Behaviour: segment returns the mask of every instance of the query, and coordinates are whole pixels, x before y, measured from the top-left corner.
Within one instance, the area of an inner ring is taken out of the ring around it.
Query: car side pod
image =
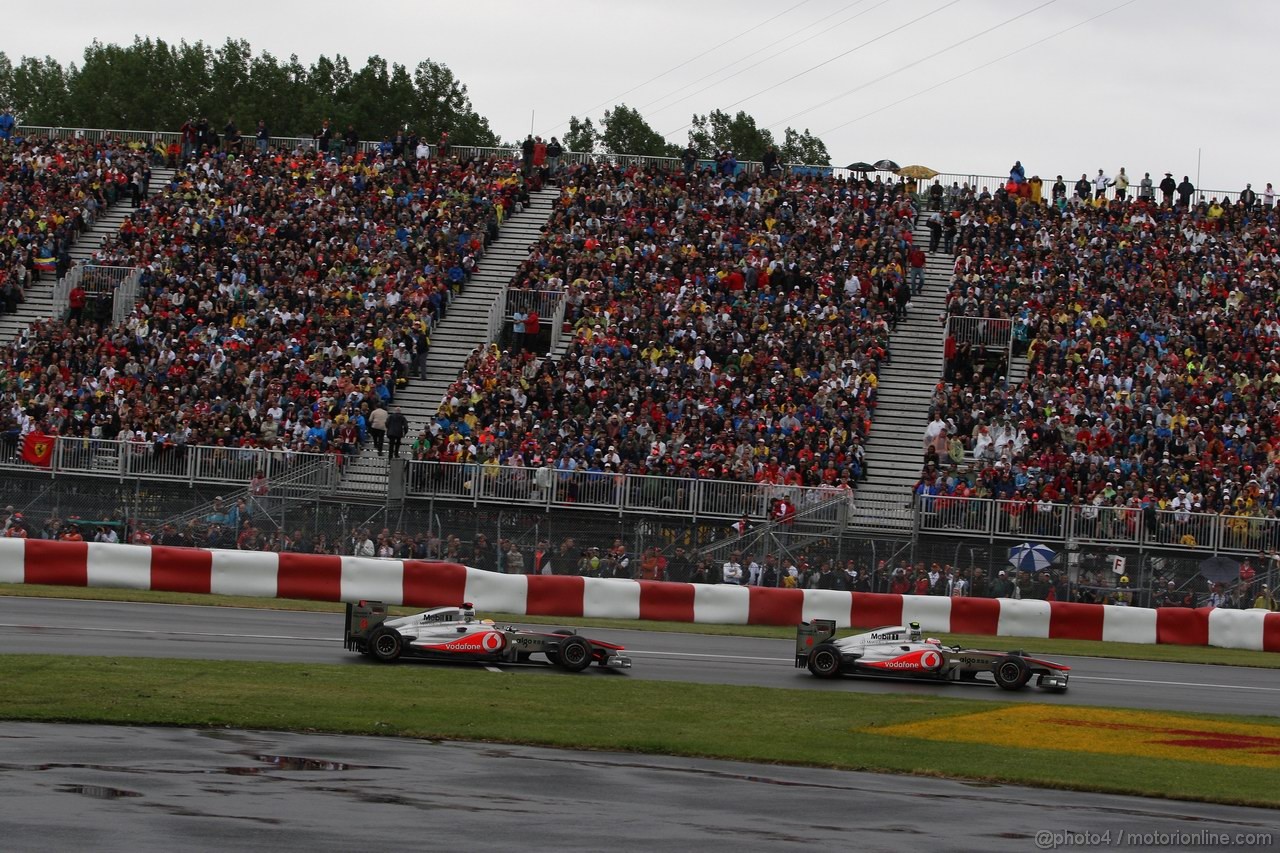
[[[805,668],[808,664],[810,654],[816,646],[833,638],[836,632],[836,620],[815,619],[811,622],[801,623],[797,628],[795,663],[795,668]]]

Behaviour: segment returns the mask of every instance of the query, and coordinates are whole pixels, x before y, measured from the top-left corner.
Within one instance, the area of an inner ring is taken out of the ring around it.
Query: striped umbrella
[[[1047,568],[1052,562],[1056,555],[1054,551],[1042,544],[1026,542],[1011,548],[1009,554],[1009,562],[1012,566],[1020,571],[1039,572]]]

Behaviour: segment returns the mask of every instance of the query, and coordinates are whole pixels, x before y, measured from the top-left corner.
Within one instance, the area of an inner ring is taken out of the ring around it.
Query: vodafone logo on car
[[[888,661],[868,662],[865,666],[886,670],[909,671],[924,671],[937,669],[942,665],[943,661],[941,654],[935,651],[927,650],[914,652],[894,658]]]
[[[506,641],[502,633],[494,631],[472,634],[443,643],[424,646],[426,648],[434,650],[467,653],[495,652],[503,648]]]

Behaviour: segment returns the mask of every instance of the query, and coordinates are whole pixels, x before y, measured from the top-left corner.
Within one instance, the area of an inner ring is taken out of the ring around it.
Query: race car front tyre
[[[564,669],[573,672],[579,672],[587,668],[593,662],[593,650],[590,643],[585,639],[579,636],[567,636],[560,644],[556,654],[555,662]]]
[[[994,667],[993,675],[998,686],[1007,690],[1019,690],[1026,685],[1032,674],[1028,665],[1020,656],[1007,656]]]
[[[560,660],[558,654],[553,650],[549,650],[543,653],[548,661],[554,665],[560,665]],[[573,631],[566,629],[557,629],[551,634],[562,636],[569,636],[573,634]]]
[[[810,652],[807,665],[810,672],[815,676],[821,678],[833,678],[839,675],[842,659],[840,651],[833,643],[821,643]]]
[[[388,663],[396,661],[401,655],[402,647],[400,634],[392,628],[384,626],[379,626],[371,633],[368,644],[371,656],[381,662]]]

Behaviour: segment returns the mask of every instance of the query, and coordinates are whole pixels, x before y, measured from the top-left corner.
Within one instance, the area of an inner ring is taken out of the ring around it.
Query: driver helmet
[[[917,621],[912,621],[909,625],[909,640],[912,642],[921,642],[922,634],[920,623]]]

